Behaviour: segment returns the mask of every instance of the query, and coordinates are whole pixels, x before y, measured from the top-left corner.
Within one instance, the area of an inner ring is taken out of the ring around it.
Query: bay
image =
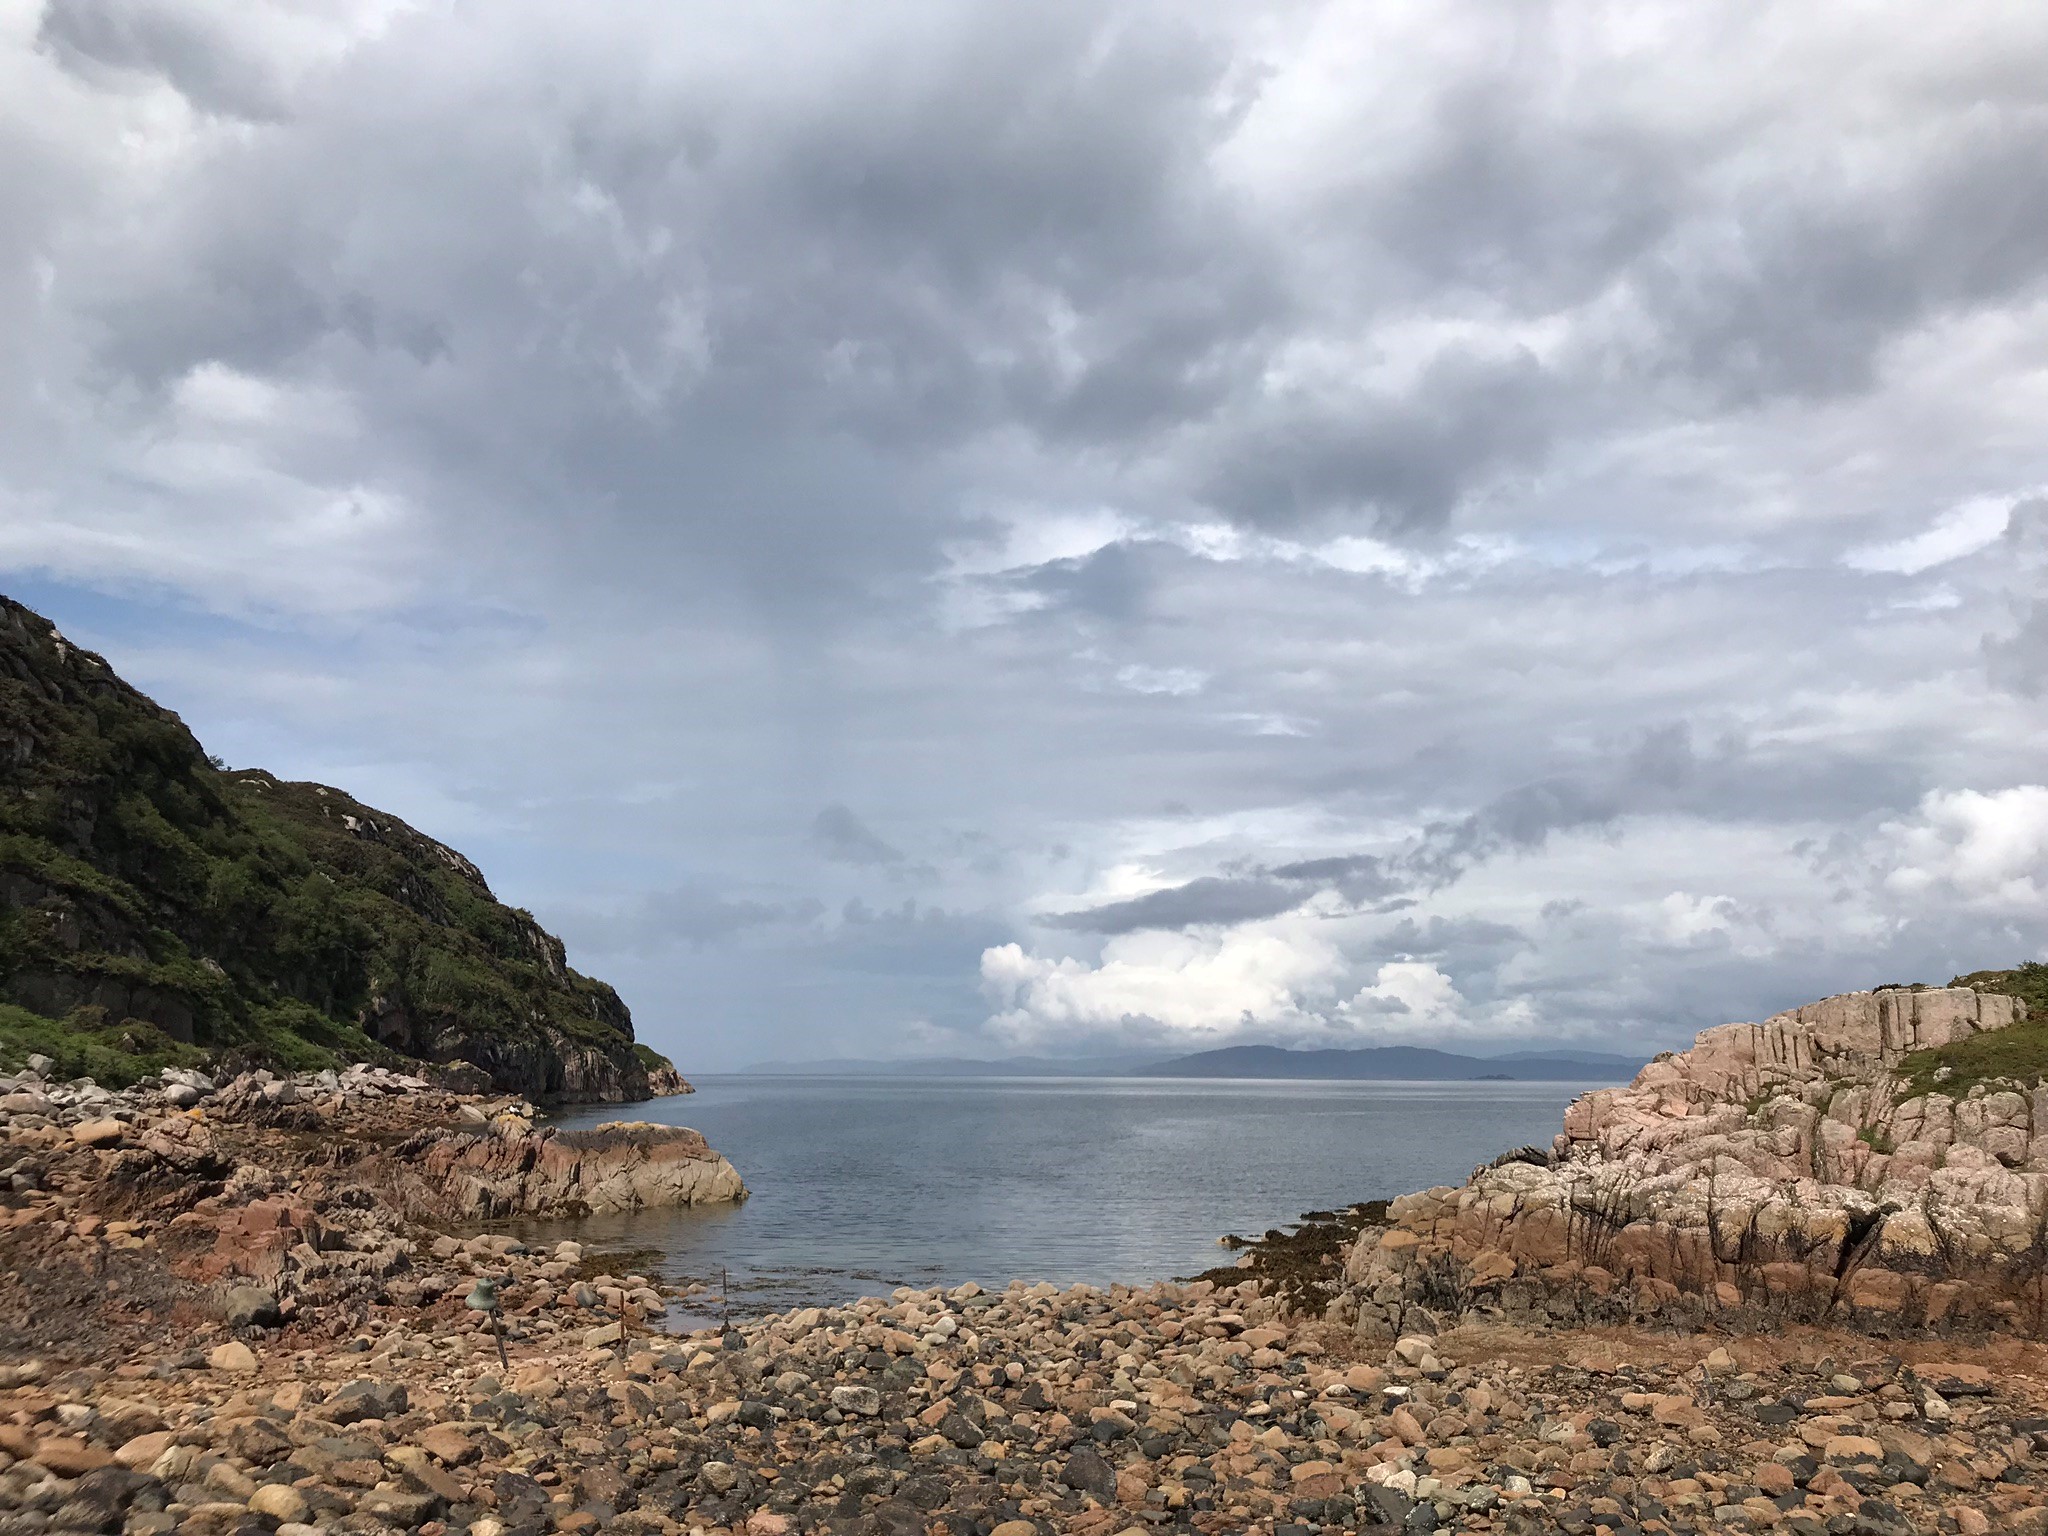
[[[705,1077],[695,1094],[644,1104],[577,1109],[553,1122],[571,1128],[632,1119],[693,1126],[737,1166],[752,1195],[738,1206],[624,1213],[518,1227],[530,1242],[570,1236],[606,1249],[654,1250],[666,1277],[728,1289],[736,1315],[971,1280],[996,1288],[1012,1279],[1141,1283],[1187,1275],[1231,1261],[1222,1233],[1259,1234],[1317,1210],[1463,1180],[1477,1164],[1518,1145],[1548,1145],[1567,1103],[1591,1084],[1516,1082],[1351,1083],[1160,1079]]]

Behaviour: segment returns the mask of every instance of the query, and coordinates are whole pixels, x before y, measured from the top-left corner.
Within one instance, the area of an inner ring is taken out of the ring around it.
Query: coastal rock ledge
[[[520,1215],[579,1216],[645,1208],[679,1207],[744,1200],[748,1193],[736,1169],[694,1129],[641,1122],[618,1122],[587,1130],[534,1129],[523,1119],[508,1116],[502,1125],[474,1132],[431,1129],[400,1145],[388,1158],[385,1178],[398,1195],[401,1207],[417,1219],[488,1220]]]
[[[1585,1094],[1571,1105],[1551,1149],[1523,1148],[1477,1171],[1463,1187],[1439,1187],[1393,1200],[1385,1227],[1366,1229],[1348,1255],[1338,1313],[1369,1337],[1434,1329],[1458,1317],[1521,1322],[1602,1323],[1653,1318],[1685,1327],[1831,1321],[1883,1334],[1989,1326],[2040,1337],[2048,1325],[2048,1088],[1980,1081],[1950,1094],[1900,1066],[1907,1056],[2023,1022],[2027,1007],[2016,998],[1955,988],[1858,992],[1829,998],[1756,1023],[1704,1030],[1688,1052],[1658,1056],[1628,1086]]]

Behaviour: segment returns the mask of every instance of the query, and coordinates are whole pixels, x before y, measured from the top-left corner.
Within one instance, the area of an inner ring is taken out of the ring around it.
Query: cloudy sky
[[[1833,991],[2040,956],[2048,887],[2048,9],[2033,0],[1896,3],[1013,3],[334,0],[0,0],[0,585],[109,657],[233,762],[339,784],[462,848],[628,997],[647,1037],[701,1071],[775,1057],[1191,1048],[1235,1041],[1652,1047]]]

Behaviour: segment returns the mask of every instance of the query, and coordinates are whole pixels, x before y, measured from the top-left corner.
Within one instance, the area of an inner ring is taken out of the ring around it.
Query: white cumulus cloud
[[[1897,862],[1885,881],[1895,894],[1914,899],[1957,899],[1976,907],[1996,909],[2037,909],[2045,903],[2041,875],[2048,858],[2048,786],[2028,784],[1993,792],[1969,790],[1931,792],[1923,798],[1914,819],[1886,824],[1885,833],[1895,840]]]
[[[1392,961],[1379,966],[1373,982],[1360,990],[1339,1010],[1344,1017],[1385,1034],[1435,1035],[1455,1031],[1467,1024],[1466,1000],[1452,979],[1430,961]]]
[[[1256,924],[1217,932],[1143,932],[1120,936],[1105,945],[1099,963],[1039,957],[1013,942],[985,949],[981,959],[982,984],[998,1010],[990,1022],[998,1035],[1018,1045],[1103,1032],[1143,1039],[1223,1037],[1249,1026],[1286,1027],[1310,1021],[1312,1008],[1327,1001],[1344,964],[1337,948],[1302,924]]]

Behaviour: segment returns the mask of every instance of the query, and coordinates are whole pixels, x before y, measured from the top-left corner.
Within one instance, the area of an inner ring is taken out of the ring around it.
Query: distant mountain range
[[[1255,1044],[1222,1048],[1163,1060],[1140,1054],[1066,1059],[1035,1057],[998,1059],[928,1058],[890,1060],[836,1059],[756,1064],[743,1069],[744,1075],[785,1075],[923,1077],[1013,1076],[1022,1077],[1154,1077],[1344,1081],[1460,1081],[1483,1080],[1617,1082],[1630,1079],[1646,1060],[1643,1056],[1569,1050],[1523,1051],[1484,1057],[1420,1047],[1394,1047],[1306,1050]]]
[[[1018,1076],[1023,1077],[1086,1077],[1125,1076],[1152,1059],[1148,1053],[1067,1059],[1032,1057],[993,1059],[949,1058],[862,1059],[841,1058],[759,1063],[742,1068],[742,1075],[794,1075],[884,1077],[906,1076],[934,1077]]]
[[[1579,1051],[1524,1051],[1487,1058],[1421,1047],[1396,1047],[1302,1050],[1271,1046],[1252,1045],[1221,1048],[1153,1063],[1136,1075],[1171,1077],[1387,1081],[1524,1080],[1533,1081],[1626,1080],[1641,1067],[1643,1057]]]

